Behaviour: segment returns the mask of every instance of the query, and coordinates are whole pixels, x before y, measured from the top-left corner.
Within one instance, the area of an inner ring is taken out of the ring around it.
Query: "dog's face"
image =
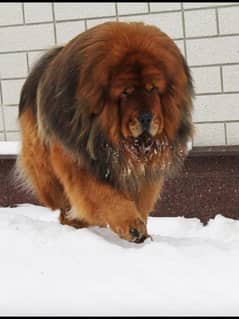
[[[150,154],[151,149],[157,139],[165,138],[163,105],[160,97],[163,93],[165,89],[166,81],[162,70],[155,68],[149,58],[144,57],[142,62],[142,54],[137,58],[134,53],[131,57],[127,57],[127,62],[119,65],[115,73],[112,77],[109,89],[109,95],[110,107],[108,107],[108,112],[113,108],[117,109],[117,120],[111,122],[112,127],[118,123],[118,139],[122,143],[126,143],[140,155]]]
[[[112,99],[118,104],[120,120],[120,134],[126,139],[131,137],[138,138],[145,133],[152,137],[154,137],[162,132],[163,128],[163,114],[162,105],[160,99],[160,92],[162,93],[165,82],[159,70],[155,72],[152,66],[141,66],[140,63],[129,66],[128,70],[124,70],[113,79],[112,86],[110,94]]]

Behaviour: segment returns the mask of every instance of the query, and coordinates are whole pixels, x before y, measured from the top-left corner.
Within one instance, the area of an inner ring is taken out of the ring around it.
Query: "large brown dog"
[[[191,116],[193,91],[190,73],[187,65],[178,48],[168,36],[157,28],[139,23],[129,23],[113,22],[99,25],[77,36],[65,46],[52,49],[38,61],[26,81],[21,92],[19,118],[22,135],[22,147],[18,160],[18,167],[24,174],[42,203],[54,210],[61,209],[60,222],[77,227],[86,227],[91,225],[108,226],[122,238],[129,241],[142,242],[148,237],[146,226],[147,218],[160,194],[164,179],[182,163],[187,151],[186,144],[192,136],[193,128]]]

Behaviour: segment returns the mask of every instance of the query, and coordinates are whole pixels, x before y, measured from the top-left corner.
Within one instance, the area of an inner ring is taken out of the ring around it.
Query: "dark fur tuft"
[[[19,117],[25,109],[25,108],[30,106],[32,109],[34,115],[36,115],[37,110],[36,101],[36,96],[39,83],[40,80],[45,71],[46,71],[49,64],[61,50],[62,48],[63,47],[58,47],[52,49],[41,57],[40,59],[35,65],[30,73],[30,74],[25,82],[21,91],[20,97],[19,108]]]

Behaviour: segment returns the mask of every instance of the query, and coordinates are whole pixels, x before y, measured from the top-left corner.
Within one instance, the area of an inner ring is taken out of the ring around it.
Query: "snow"
[[[75,229],[69,226],[61,226],[57,220],[59,212],[52,212],[46,208],[27,204],[12,208],[0,208],[0,315],[104,315],[131,315],[226,315],[239,315],[239,278],[238,274],[239,264],[239,221],[234,220],[218,215],[204,227],[198,219],[174,218],[150,217],[147,225],[153,240],[148,239],[142,244],[134,244],[120,239],[108,229],[94,227],[87,229]]]
[[[20,146],[20,142],[6,141],[1,141],[0,144],[0,155],[15,155],[19,153]]]

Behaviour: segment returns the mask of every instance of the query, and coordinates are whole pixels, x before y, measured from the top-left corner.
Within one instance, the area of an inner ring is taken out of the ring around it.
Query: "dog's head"
[[[154,26],[147,26],[142,23],[131,23],[113,22],[99,25],[81,34],[66,45],[51,64],[41,84],[41,108],[42,118],[46,128],[60,139],[64,145],[74,152],[86,150],[90,159],[97,159],[102,153],[103,144],[109,144],[115,149],[134,154],[137,158],[150,156],[157,153],[159,147],[163,144],[184,146],[192,134],[192,125],[191,114],[193,90],[189,69],[178,48],[170,38]]]

